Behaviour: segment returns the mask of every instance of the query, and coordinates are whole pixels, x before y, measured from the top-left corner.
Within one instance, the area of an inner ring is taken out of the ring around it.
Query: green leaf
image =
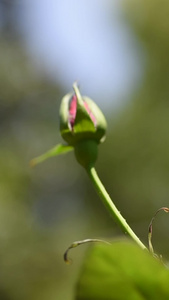
[[[151,256],[147,250],[140,249],[137,245],[128,242],[118,242],[111,245],[99,244],[95,245],[89,252],[86,258],[77,287],[76,300],[118,300],[122,299],[129,300],[139,300],[148,299],[150,300],[169,299],[169,272],[160,261]]]
[[[30,164],[32,168],[33,167],[38,164],[42,162],[51,157],[67,153],[68,152],[73,150],[73,147],[71,146],[59,144],[57,145],[45,153],[37,157],[32,160],[31,160]]]

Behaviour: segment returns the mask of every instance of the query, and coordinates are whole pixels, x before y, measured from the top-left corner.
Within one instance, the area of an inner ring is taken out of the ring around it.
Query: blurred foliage
[[[51,148],[60,141],[58,123],[58,112],[60,100],[67,91],[63,91],[60,87],[50,81],[34,64],[29,58],[22,42],[17,36],[11,36],[3,31],[0,38],[0,86],[1,90],[0,101],[0,276],[0,299],[4,300],[27,299],[37,300],[56,299],[72,300],[73,294],[72,288],[77,279],[79,266],[84,253],[84,249],[76,250],[76,262],[69,268],[63,264],[62,258],[64,251],[71,242],[78,239],[117,235],[119,231],[104,209],[83,171],[76,163],[72,154],[54,159],[39,166],[31,171],[29,167],[29,160]],[[145,73],[139,90],[135,91],[130,102],[118,112],[111,112],[109,119],[109,129],[106,142],[100,148],[100,156],[96,167],[108,191],[122,213],[142,239],[146,242],[149,222],[157,209],[162,206],[168,206],[169,187],[168,183],[169,171],[169,143],[168,138],[169,100],[169,65],[168,61],[169,45],[169,2],[162,0],[139,1],[127,0],[124,3],[124,12],[133,33],[141,45],[146,63]],[[168,258],[169,247],[168,242],[169,230],[168,215],[160,214],[156,220],[153,230],[153,243],[155,250]]]
[[[51,142],[55,144],[59,138],[58,129],[58,110],[62,93],[57,86],[51,83],[35,69],[25,52],[20,42],[1,35],[0,60],[1,93],[0,108],[0,187],[0,258],[0,299],[57,299],[71,299],[70,289],[63,289],[64,281],[68,278],[70,285],[76,279],[76,271],[69,279],[69,272],[63,262],[63,253],[69,241],[69,235],[72,229],[68,231],[69,223],[64,227],[65,219],[58,216],[64,214],[58,204],[58,200],[64,199],[65,189],[72,185],[72,174],[61,167],[64,163],[57,162],[52,174],[51,170],[55,164],[49,164],[49,167],[33,171],[29,167],[29,160],[35,155],[48,148]],[[58,226],[62,219],[63,223],[62,230]],[[55,177],[56,169],[61,170]],[[67,237],[66,241],[62,238],[63,234]],[[54,187],[57,181],[56,190]]]
[[[81,275],[77,285],[77,291],[76,300],[93,300],[97,299],[104,300],[118,300],[122,299],[131,300],[139,300],[150,299],[148,300],[168,299],[169,295],[169,289],[168,285],[169,273],[168,271],[161,262],[154,258],[146,251],[141,250],[137,245],[128,242],[120,241],[114,242],[111,246],[103,244],[101,245],[95,245],[88,254],[82,269]]]
[[[133,95],[131,100],[113,119],[109,132],[103,152],[99,168],[105,183],[120,210],[133,227],[140,237],[145,241],[147,240],[147,228],[152,216],[159,207],[164,206],[168,206],[169,200],[169,187],[168,183],[169,171],[169,140],[168,136],[169,104],[169,91],[168,87],[169,77],[169,65],[168,61],[169,45],[169,21],[168,17],[169,9],[169,1],[135,1],[129,0],[124,2],[124,9],[130,26],[133,32],[138,39],[143,51],[143,59],[146,63],[145,73],[139,88]],[[153,241],[156,251],[168,257],[169,248],[168,241],[169,232],[168,225],[169,223],[168,216],[158,216],[155,224]],[[107,168],[109,171],[107,177]]]

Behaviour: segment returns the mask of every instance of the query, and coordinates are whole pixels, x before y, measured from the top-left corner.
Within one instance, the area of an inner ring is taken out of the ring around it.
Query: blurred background
[[[86,248],[82,246],[69,253],[74,262],[70,267],[63,263],[63,253],[73,241],[88,238],[100,238],[111,239],[123,235],[102,205],[83,169],[76,162],[72,153],[49,160],[33,169],[29,169],[29,161],[60,142],[58,111],[61,99],[71,88],[73,81],[78,80],[82,93],[88,95],[101,107],[109,124],[106,141],[100,148],[99,158],[96,167],[101,178],[116,205],[143,242],[147,244],[148,224],[158,208],[169,205],[169,19],[169,2],[165,0],[96,0],[91,1],[65,0],[0,0],[0,300],[7,300],[52,300],[56,299],[73,300],[76,283]],[[169,260],[169,216],[161,212],[154,223],[153,232],[153,244],[156,252]]]

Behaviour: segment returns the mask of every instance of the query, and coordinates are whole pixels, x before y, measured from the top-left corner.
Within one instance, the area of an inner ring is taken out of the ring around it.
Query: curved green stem
[[[104,204],[107,208],[111,215],[120,226],[122,230],[126,233],[143,249],[147,249],[146,247],[140,240],[127,223],[114,204],[99,178],[96,171],[94,167],[89,167],[91,168],[87,169],[87,172],[95,187],[98,193]]]

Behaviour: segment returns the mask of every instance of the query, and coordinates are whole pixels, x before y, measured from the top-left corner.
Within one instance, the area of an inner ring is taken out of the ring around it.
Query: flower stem
[[[123,231],[129,235],[142,249],[147,249],[146,247],[140,240],[127,223],[114,204],[110,197],[99,178],[96,171],[94,167],[91,167],[87,169],[87,172],[95,188],[98,193],[104,204],[107,208],[111,215],[120,226],[122,230]]]

